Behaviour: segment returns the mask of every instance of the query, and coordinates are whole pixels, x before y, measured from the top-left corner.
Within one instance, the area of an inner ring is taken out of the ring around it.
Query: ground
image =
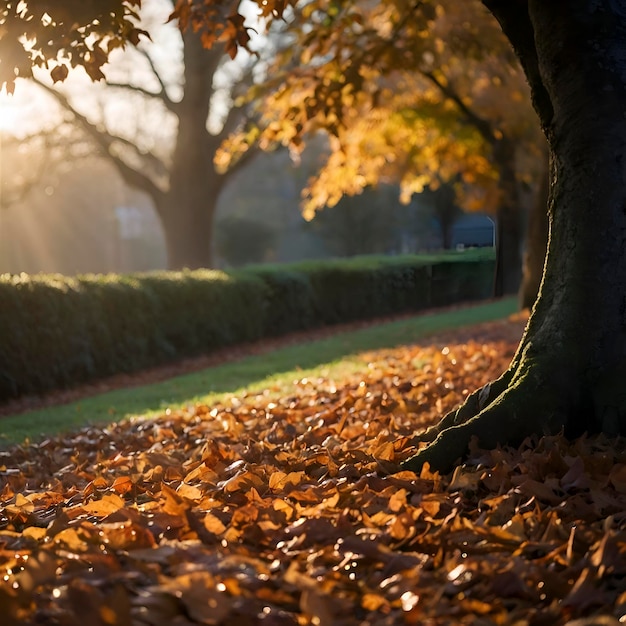
[[[364,354],[369,373],[349,380],[301,379],[288,397],[264,393],[233,398],[222,404],[171,411],[154,420],[135,420],[105,429],[93,429],[0,453],[0,606],[4,624],[55,624],[68,626],[233,624],[296,625],[496,624],[539,625],[618,625],[626,619],[626,445],[599,437],[567,441],[561,436],[526,441],[519,449],[481,450],[475,445],[467,463],[446,475],[400,471],[399,463],[416,451],[415,432],[430,425],[470,391],[497,376],[508,363],[520,338],[520,320],[488,324],[431,338],[420,345]]]

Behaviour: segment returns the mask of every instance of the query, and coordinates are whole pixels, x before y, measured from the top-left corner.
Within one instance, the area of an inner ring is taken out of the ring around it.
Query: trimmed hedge
[[[240,343],[299,330],[480,299],[491,296],[495,261],[493,251],[479,251],[433,256],[370,257],[280,265],[251,266],[243,270],[231,272],[205,270],[124,275],[91,275],[72,277],[57,275],[0,275],[0,402],[15,397],[60,389],[121,372],[129,372]]]

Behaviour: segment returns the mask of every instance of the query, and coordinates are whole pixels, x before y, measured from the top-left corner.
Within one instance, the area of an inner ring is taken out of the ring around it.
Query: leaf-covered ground
[[[366,354],[368,375],[354,380],[299,380],[288,398],[269,391],[259,395],[234,398],[226,405],[192,407],[151,421],[139,419],[103,430],[89,430],[0,453],[0,623],[74,626],[230,624],[292,625],[501,624],[619,624],[626,616],[626,455],[624,442],[591,437],[568,443],[561,436],[526,442],[519,450],[473,451],[470,461],[450,475],[400,473],[396,464],[415,451],[412,434],[430,425],[473,389],[498,375],[510,360],[521,330],[518,322],[488,324],[472,330],[474,341],[460,332],[424,345]]]

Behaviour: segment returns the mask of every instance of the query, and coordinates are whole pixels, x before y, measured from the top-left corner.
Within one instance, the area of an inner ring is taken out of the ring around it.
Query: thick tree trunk
[[[545,159],[545,167],[541,177],[536,197],[529,212],[525,251],[524,255],[522,273],[522,283],[519,294],[519,303],[521,309],[531,308],[537,299],[544,269],[549,227],[547,210],[549,189],[549,166],[547,153]]]
[[[213,259],[211,246],[214,217],[217,201],[218,192],[205,191],[195,194],[190,194],[188,189],[177,190],[177,187],[172,187],[171,191],[160,200],[157,208],[163,227],[167,251],[168,267],[171,270],[207,268],[212,267]]]
[[[178,130],[170,170],[169,190],[157,203],[157,210],[164,228],[168,257],[168,268],[173,269],[210,267],[213,263],[212,246],[213,219],[219,195],[225,183],[225,175],[217,174],[213,161],[214,154],[220,140],[210,135],[206,128],[213,92],[213,78],[222,55],[220,51],[204,49],[198,33],[187,32],[183,34],[184,48],[184,74],[185,86],[184,95],[177,108],[178,120]]]
[[[215,172],[212,160],[212,154],[204,150],[201,142],[186,138],[184,132],[179,132],[178,148],[174,154],[170,178],[170,186],[169,191],[156,199],[156,208],[163,226],[166,244],[169,269],[176,270],[185,268],[192,269],[211,267],[213,262],[212,245],[213,222],[219,196],[225,182],[225,177]]]
[[[213,151],[202,136],[197,136],[206,122],[206,115],[190,106],[188,112],[181,114],[176,148],[173,155],[170,173],[170,188],[156,207],[163,223],[168,255],[168,268],[173,269],[211,267],[213,261],[212,254],[212,237],[214,216],[218,199],[225,182],[225,176],[216,173],[213,163]]]
[[[550,234],[542,289],[513,363],[500,379],[471,395],[463,406],[446,418],[424,438],[436,440],[405,464],[417,470],[427,461],[434,469],[446,470],[467,453],[469,439],[477,437],[481,447],[518,443],[531,434],[564,432],[571,434],[602,431],[610,435],[626,433],[626,195],[626,9],[614,0],[578,0],[567,3],[532,0],[527,3],[504,0],[483,0],[503,26],[523,64],[533,92],[533,100],[551,149],[551,186],[548,206]]]

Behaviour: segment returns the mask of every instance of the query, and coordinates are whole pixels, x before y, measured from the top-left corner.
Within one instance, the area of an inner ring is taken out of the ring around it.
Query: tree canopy
[[[102,66],[106,63],[112,50],[123,47],[128,43],[137,44],[142,36],[147,36],[146,32],[138,27],[138,11],[142,0],[116,0],[103,2],[98,0],[68,0],[61,3],[41,0],[9,0],[0,10],[0,24],[2,28],[0,39],[0,85],[5,86],[8,91],[13,91],[16,78],[31,77],[33,67],[45,67],[55,81],[66,79],[70,68],[81,66],[93,80],[103,79]]]
[[[454,185],[458,200],[466,208],[498,213],[498,266],[495,291],[512,294],[519,287],[523,229],[521,189],[538,179],[539,151],[543,141],[529,100],[526,79],[497,23],[477,0],[461,3],[448,0],[406,7],[395,2],[375,3],[350,2],[339,5],[312,3],[285,11],[281,33],[290,43],[274,62],[268,79],[251,90],[249,99],[260,110],[258,122],[228,140],[218,155],[218,163],[226,168],[254,144],[266,149],[285,144],[296,156],[303,148],[305,139],[322,130],[330,135],[331,155],[306,188],[303,209],[308,220],[319,208],[336,204],[342,196],[360,193],[365,187],[387,182],[399,182],[403,201],[408,202],[412,194],[450,182]]]

